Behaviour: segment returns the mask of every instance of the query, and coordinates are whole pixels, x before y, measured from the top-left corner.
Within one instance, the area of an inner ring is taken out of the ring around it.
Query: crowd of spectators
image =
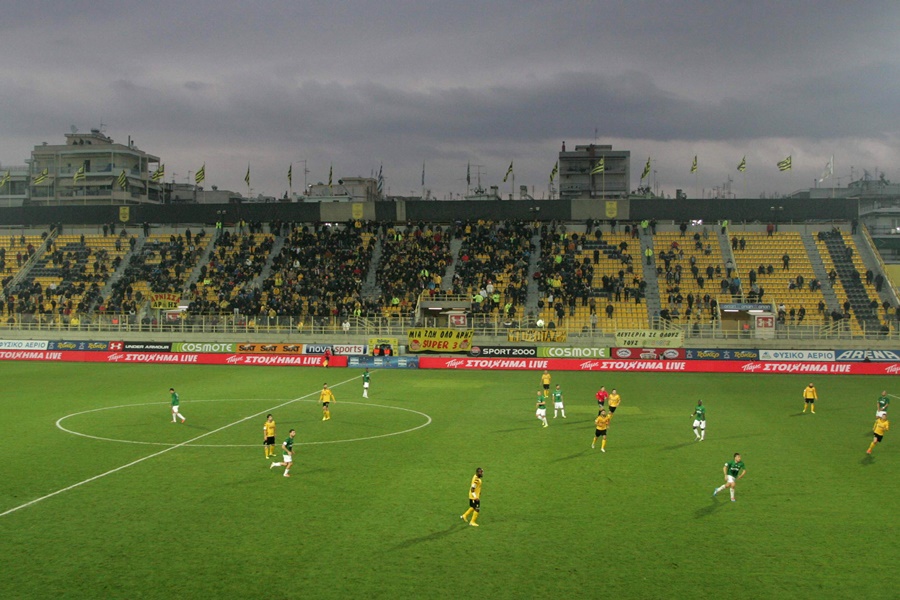
[[[533,277],[542,296],[538,304],[539,309],[552,308],[556,316],[556,325],[561,325],[566,317],[575,315],[577,306],[587,307],[593,325],[597,311],[597,298],[605,299],[607,304],[604,310],[608,319],[613,317],[613,302],[632,302],[640,304],[645,295],[646,281],[636,272],[627,237],[617,244],[606,243],[599,228],[593,232],[593,241],[585,234],[567,233],[565,224],[551,223],[540,227],[541,253],[538,268]],[[600,263],[601,254],[619,267],[599,275],[599,285],[595,285],[595,269]],[[630,232],[636,231],[638,227],[632,228],[628,225]]]
[[[381,259],[376,272],[376,281],[381,290],[380,297],[382,306],[394,314],[407,314],[415,307],[418,296],[425,290],[435,291],[441,289],[444,273],[453,260],[450,250],[450,232],[439,226],[422,223],[390,226],[383,230]]]
[[[370,235],[364,240],[363,234],[371,232],[370,225],[359,221],[339,225],[322,225],[294,227],[279,254],[272,258],[271,272],[262,283],[261,289],[253,289],[238,296],[239,307],[244,313],[271,317],[294,316],[315,318],[344,317],[363,312],[361,287],[370,263],[373,249]]]
[[[507,222],[478,221],[461,224],[462,242],[451,285],[453,295],[469,295],[473,300],[472,306],[475,312],[485,313],[500,312],[507,318],[515,318],[518,308],[525,303],[528,291],[528,269],[530,260],[535,248],[531,238],[535,231],[533,225],[521,221]]]
[[[185,281],[196,265],[207,241],[205,230],[193,235],[189,228],[184,234],[170,234],[168,238],[156,239],[151,237],[138,252],[132,254],[122,275],[113,285],[110,296],[103,306],[104,312],[134,314],[144,299],[141,291],[135,289],[137,282],[145,282],[150,292],[157,293],[181,293]],[[134,236],[128,238],[132,249],[136,246]]]
[[[214,241],[214,247],[208,262],[200,267],[199,282],[191,284],[188,314],[212,314],[237,310],[244,314],[251,314],[256,311],[260,295],[259,289],[253,286],[253,282],[262,272],[274,245],[274,236],[270,234],[250,233],[245,234],[223,231]]]

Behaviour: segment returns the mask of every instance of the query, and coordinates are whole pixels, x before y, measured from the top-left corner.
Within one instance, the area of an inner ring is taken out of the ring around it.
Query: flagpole
[[[832,199],[834,199],[835,195],[835,187],[834,164],[834,155],[832,155],[830,165],[831,176],[832,182]]]

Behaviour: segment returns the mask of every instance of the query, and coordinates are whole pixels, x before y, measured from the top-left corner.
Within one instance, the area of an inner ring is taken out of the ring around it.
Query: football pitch
[[[369,398],[362,398],[361,369],[5,363],[0,433],[0,598],[409,598],[803,598],[897,598],[896,583],[887,575],[900,551],[894,528],[900,492],[900,433],[893,432],[867,457],[877,395],[896,381],[885,377],[818,376],[816,414],[801,414],[801,393],[810,376],[746,374],[724,375],[553,372],[553,385],[561,384],[568,418],[554,418],[550,402],[547,429],[534,416],[540,372],[374,370]],[[295,463],[287,479],[264,458],[262,425],[268,412],[276,417],[278,446],[296,428]],[[597,410],[594,395],[600,385],[617,388],[623,399],[610,427],[606,454],[590,447]],[[722,467],[736,451],[742,454],[748,473],[737,485],[736,503],[711,491],[723,482]],[[476,466],[485,469],[479,527],[469,527],[458,518],[468,508],[467,491]],[[692,410],[700,398],[708,409],[706,441],[694,442]],[[333,419],[323,423],[317,394],[325,381],[334,389]],[[172,424],[168,388],[178,391],[186,424]]]

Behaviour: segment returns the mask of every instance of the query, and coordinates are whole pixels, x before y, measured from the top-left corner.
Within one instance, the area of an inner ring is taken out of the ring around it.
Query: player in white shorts
[[[537,391],[537,396],[536,411],[535,413],[536,417],[543,423],[543,427],[548,427],[548,423],[546,417],[546,399],[541,391]]]
[[[370,385],[370,381],[371,375],[368,368],[366,368],[364,373],[362,377],[363,381],[363,397],[368,399],[368,392]]]
[[[552,418],[557,418],[559,412],[562,411],[562,417],[566,419],[566,416],[563,401],[563,397],[560,385],[556,385],[555,389],[551,394],[554,400],[554,417]]]
[[[270,469],[279,466],[284,466],[285,470],[283,474],[284,477],[290,477],[290,471],[292,464],[294,439],[296,434],[295,429],[291,429],[288,436],[282,444],[283,450],[283,460],[280,462],[276,462],[270,463]]]
[[[887,410],[889,405],[889,398],[887,393],[885,389],[877,399],[876,404],[876,418],[885,418],[887,414]]]
[[[702,442],[705,438],[706,421],[705,412],[705,408],[702,404],[702,401],[698,400],[697,406],[692,414],[694,418],[692,427],[695,434],[695,440]]]

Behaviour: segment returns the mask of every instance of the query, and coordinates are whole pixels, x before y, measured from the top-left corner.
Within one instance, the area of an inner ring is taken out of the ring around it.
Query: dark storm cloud
[[[807,180],[832,153],[851,155],[854,162],[896,163],[899,77],[898,3],[795,2],[789,3],[630,2],[594,5],[578,2],[412,3],[343,3],[339,6],[274,1],[265,3],[172,3],[36,2],[9,7],[0,28],[5,61],[0,66],[0,98],[6,117],[0,125],[0,160],[20,164],[35,143],[58,142],[71,123],[84,129],[106,123],[113,136],[133,135],[143,147],[186,170],[206,160],[224,187],[240,188],[247,161],[253,161],[260,189],[275,194],[279,185],[264,183],[282,171],[284,162],[303,155],[323,169],[335,162],[352,174],[369,174],[374,165],[389,164],[398,187],[418,187],[422,161],[428,161],[428,181],[446,190],[459,186],[459,170],[468,162],[482,162],[493,179],[514,158],[518,180],[543,184],[563,138],[577,144],[597,140],[660,158],[660,173],[666,173],[664,160],[685,155],[758,155],[765,164],[795,151],[795,170]]]

